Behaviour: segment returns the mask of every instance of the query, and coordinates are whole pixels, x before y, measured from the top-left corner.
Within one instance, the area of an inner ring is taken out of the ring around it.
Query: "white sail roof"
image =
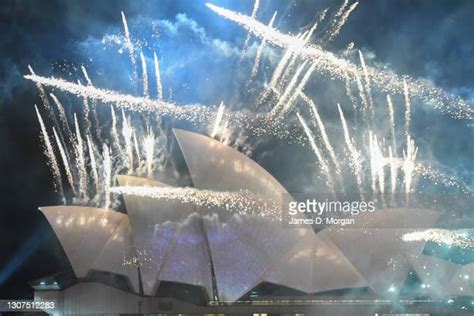
[[[128,216],[114,211],[98,208],[75,206],[51,206],[40,208],[55,232],[70,262],[74,272],[78,278],[85,278],[91,269],[106,271],[127,276],[134,290],[138,292],[138,272],[136,266],[124,264],[124,260],[134,257],[135,253],[131,243]]]
[[[329,239],[324,240],[317,235],[308,234],[301,239],[293,249],[278,261],[264,279],[268,282],[287,286],[308,293],[315,293],[339,289],[358,288],[366,287],[367,283],[365,280],[344,255]]]
[[[389,209],[377,210],[373,213],[358,214],[358,221],[368,228],[347,228],[331,227],[320,232],[327,235],[348,259],[364,278],[371,289],[378,295],[384,297],[392,297],[398,294],[411,268],[411,259],[420,255],[425,243],[424,241],[406,242],[401,239],[403,235],[414,231],[422,227],[428,228],[434,225],[439,215],[432,210],[408,209]]]
[[[447,287],[451,281],[461,269],[460,266],[445,260],[436,257],[424,255],[420,255],[410,260],[414,270],[422,283],[418,293],[419,295],[428,296],[434,298],[441,298],[447,295]]]
[[[304,229],[299,230],[282,227],[281,223],[259,216],[244,216],[234,215],[226,218],[217,214],[205,220],[205,226],[213,263],[219,296],[221,300],[234,301],[264,280],[264,276],[268,269],[297,243],[299,239],[307,233],[314,234],[312,231]],[[259,195],[280,206],[283,195],[288,194],[278,181],[259,165],[234,149],[208,137],[183,130],[173,129],[183,154],[195,188],[219,191],[233,191],[246,190]]]

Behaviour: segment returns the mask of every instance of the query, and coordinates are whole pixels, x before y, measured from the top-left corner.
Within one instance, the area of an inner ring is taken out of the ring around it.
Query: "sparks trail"
[[[334,193],[334,186],[329,167],[315,140],[314,136],[303,117],[298,113],[297,112],[297,116],[300,122],[309,141],[312,150],[316,156],[321,167],[322,172],[325,177],[329,187],[331,188]]]
[[[159,64],[159,61],[157,56],[155,52],[154,53],[153,55],[154,59],[154,64],[155,78],[156,82],[157,98],[158,100],[162,100],[163,98],[163,89],[161,79]]]
[[[301,38],[283,33],[258,21],[251,17],[208,3],[205,3],[210,9],[220,15],[241,25],[256,36],[284,49],[290,49],[297,50],[302,57],[313,61],[317,66],[317,70],[330,76],[341,80],[345,79],[344,73],[360,73],[360,69],[353,63],[330,52],[326,51],[318,45],[308,44]],[[446,91],[435,86],[426,80],[406,78],[407,84],[413,96],[415,96],[445,113],[446,113],[457,119],[474,119],[474,110],[471,103],[457,96],[452,95]],[[388,70],[382,70],[368,66],[366,70],[372,81],[381,91],[392,94],[403,92],[403,81],[401,77]]]
[[[24,75],[25,78],[39,84],[52,87],[75,95],[81,97],[85,97],[99,101],[108,104],[116,105],[124,109],[140,112],[154,112],[161,116],[169,116],[179,120],[184,120],[196,124],[200,123],[207,124],[215,117],[215,113],[212,107],[208,107],[200,105],[185,105],[179,106],[174,103],[142,97],[138,97],[126,94],[121,94],[114,91],[88,86],[81,85],[53,77],[44,77],[36,75]],[[284,120],[280,119],[268,120],[266,115],[258,114],[248,114],[244,112],[233,112],[224,115],[225,120],[254,136],[266,136],[270,135],[283,139],[289,139],[296,142],[301,140],[301,134],[290,127]]]
[[[406,234],[402,236],[402,240],[407,242],[422,241],[428,241],[433,242],[439,245],[443,245],[454,246],[459,247],[465,249],[474,249],[474,240],[463,234],[444,229],[426,229],[428,230],[419,231]]]
[[[255,215],[268,218],[281,220],[282,214],[281,208],[275,204],[247,191],[226,192],[221,191],[201,190],[193,188],[165,187],[128,186],[127,186],[110,187],[109,192],[111,193],[151,198],[165,200],[175,200],[184,203],[190,203],[197,206],[212,208],[216,207],[225,209],[225,210],[243,215]]]
[[[65,201],[63,189],[60,169],[54,151],[50,138],[48,134],[42,118],[38,109],[35,104],[35,109],[39,123],[40,123],[41,132],[45,150],[45,154],[48,159],[48,163],[52,171],[54,180],[55,186],[59,191],[64,202]]]
[[[60,154],[66,174],[67,179],[71,187],[71,188],[75,195],[76,193],[74,181],[74,180],[70,165],[69,160],[66,154],[66,152],[57,133],[55,128],[53,126],[53,133],[55,138],[56,144],[59,150]]]
[[[249,84],[251,81],[257,74],[263,52],[266,46],[266,41],[262,39],[261,43],[257,49],[254,64],[252,68],[251,73],[249,80]],[[277,13],[276,11],[275,11],[269,23],[269,26],[272,27],[276,17]]]

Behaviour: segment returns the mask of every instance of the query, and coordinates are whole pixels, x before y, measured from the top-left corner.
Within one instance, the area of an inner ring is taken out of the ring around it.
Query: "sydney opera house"
[[[438,213],[424,209],[386,209],[366,216],[367,227],[350,228],[328,227],[316,232],[310,228],[290,228],[277,221],[256,215],[241,215],[216,208],[208,208],[178,201],[123,194],[123,200],[126,212],[79,206],[49,206],[40,208],[57,236],[72,268],[71,272],[64,272],[32,282],[36,299],[56,301],[54,314],[100,314],[235,315],[459,315],[470,313],[449,303],[461,298],[470,304],[474,296],[474,264],[461,266],[424,253],[425,241],[404,242],[401,236],[416,229],[436,227]],[[280,204],[285,190],[279,182],[255,162],[232,148],[205,136],[182,130],[173,130],[184,157],[194,188],[221,191],[247,190]],[[117,178],[118,185],[160,187],[168,184],[143,178],[122,175]],[[418,286],[407,285],[416,278]]]

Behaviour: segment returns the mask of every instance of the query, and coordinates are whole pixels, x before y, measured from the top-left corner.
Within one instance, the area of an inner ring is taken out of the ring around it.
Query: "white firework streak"
[[[75,135],[76,142],[74,145],[76,159],[78,167],[79,179],[79,193],[81,198],[87,197],[88,185],[87,187],[88,180],[85,160],[84,151],[83,141],[81,136],[80,129],[77,118],[77,116],[74,112]]]
[[[142,76],[143,92],[143,96],[147,98],[149,97],[148,86],[148,80],[147,65],[145,57],[142,51],[140,53],[141,64],[142,66]]]
[[[415,160],[416,162],[416,157],[418,149],[415,145],[415,142],[408,135],[407,140],[407,146],[406,151],[403,152],[403,160],[402,169],[404,173],[405,187],[405,192],[408,200],[409,193],[412,191],[413,173],[416,168]]]
[[[358,188],[361,198],[363,198],[363,183],[362,170],[361,155],[353,143],[350,136],[348,127],[342,110],[339,104],[337,104],[341,122],[346,146],[348,153],[351,168],[356,178]]]
[[[201,207],[225,209],[227,211],[244,215],[255,215],[268,218],[281,220],[282,216],[282,212],[281,207],[259,196],[246,191],[238,191],[234,192],[222,191],[200,190],[195,188],[184,187],[160,187],[138,186],[120,186],[110,188],[109,192],[117,194],[137,196],[163,200],[178,201],[182,203],[189,203]]]
[[[157,96],[158,100],[162,100],[163,98],[163,89],[161,79],[159,64],[159,61],[157,56],[155,52],[154,53],[154,67],[156,84]]]
[[[54,111],[47,97],[47,95],[42,85],[38,83],[36,83],[36,86],[39,92],[40,97],[42,101],[44,107],[48,110],[48,114],[52,120],[56,121],[56,116],[54,115]],[[28,67],[28,68],[31,74],[34,75],[35,75],[35,73],[33,69],[29,64]]]
[[[86,133],[86,135],[89,135],[91,130],[91,128],[89,118],[89,114],[90,110],[88,100],[88,98],[84,97],[83,100],[83,114],[84,118],[83,122],[85,127]],[[78,79],[78,84],[81,85],[81,83]]]
[[[358,4],[358,2],[353,3],[348,9],[344,11],[344,9],[347,5],[348,1],[345,1],[343,5],[340,10],[336,13],[335,17],[341,17],[337,20],[334,20],[334,22],[333,26],[329,32],[328,31],[328,35],[327,42],[331,42],[340,32],[340,31],[344,25],[347,21],[350,15],[356,8]]]
[[[286,82],[288,77],[300,55],[299,50],[300,47],[297,46],[289,50],[293,52],[291,53],[290,59],[286,68],[281,76],[280,85],[281,86]],[[296,38],[301,38],[303,41],[303,45],[308,44],[317,28],[319,23],[323,21],[327,13],[328,9],[324,9],[321,13],[319,17],[310,29],[302,34],[298,34]],[[285,62],[284,66],[288,63]]]
[[[59,190],[61,195],[63,195],[63,191],[61,177],[60,169],[55,155],[53,147],[42,118],[38,109],[35,104],[35,108],[39,123],[40,123],[41,132],[45,149],[45,154],[48,159],[49,165],[53,174],[53,177],[55,181],[55,187]],[[63,199],[64,202],[64,196]]]
[[[470,238],[465,234],[451,231],[444,229],[426,229],[426,230],[407,233],[402,236],[402,240],[408,242],[422,241],[426,241],[433,242],[439,245],[443,245],[454,246],[459,247],[465,249],[474,249],[474,240]]]
[[[396,155],[396,144],[395,125],[395,117],[393,105],[390,95],[387,95],[387,102],[389,115],[390,125],[390,131],[391,135],[393,152],[394,156]]]
[[[58,135],[55,128],[53,126],[53,132],[60,154],[66,174],[67,179],[71,187],[72,191],[76,194],[73,175],[70,166],[69,161],[64,148]]]
[[[250,41],[251,35],[251,34],[252,33],[248,32],[245,39],[240,59],[243,59],[244,53],[247,48]],[[259,8],[260,2],[260,0],[255,0],[253,8],[251,15],[251,17],[255,19]]]
[[[365,82],[364,88],[366,96],[368,103],[368,113],[370,116],[370,122],[373,123],[374,117],[374,103],[372,95],[371,86],[370,76],[366,65],[364,57],[361,51],[359,49],[359,56],[361,64],[364,77],[364,84]]]
[[[62,104],[58,99],[53,93],[50,93],[50,95],[54,102],[58,110],[60,120],[64,129],[67,133],[69,137],[72,137],[73,135],[69,126],[66,114],[64,108]]]
[[[306,45],[303,39],[290,35],[284,34],[279,31],[260,22],[251,17],[207,3],[206,4],[210,9],[220,15],[241,25],[249,31],[253,33],[258,37],[281,48],[298,47],[300,56],[313,60],[317,65],[320,72],[328,74],[333,77],[344,80],[344,72],[358,72],[357,66],[351,62],[332,53],[324,50],[319,45]],[[426,80],[407,78],[407,83],[414,96],[418,97],[427,103],[457,119],[474,119],[474,110],[470,108],[470,104],[458,96],[454,96],[442,89],[435,86]],[[371,67],[367,67],[367,71],[375,84],[382,91],[388,93],[398,93],[403,91],[403,81],[399,76],[388,70],[383,70]]]
[[[405,137],[409,137],[410,135],[411,115],[411,106],[409,93],[409,89],[405,79],[403,79],[403,87],[405,103],[406,108],[405,113]]]
[[[379,144],[376,135],[374,135],[372,131],[369,131],[369,142],[370,164],[370,168],[372,179],[372,189],[375,195],[377,191],[377,182],[378,184],[378,188],[381,195],[383,199],[385,185],[384,176],[384,167],[386,163],[386,159],[383,155]]]
[[[138,163],[138,173],[142,172],[141,171],[142,163],[141,156],[139,148],[138,140],[135,131],[133,131],[133,139],[135,151],[137,157]]]
[[[218,134],[220,125],[222,120],[225,108],[225,106],[223,102],[222,101],[220,105],[218,108],[212,131],[210,136],[213,138]]]
[[[97,193],[99,193],[99,178],[96,160],[92,141],[90,135],[87,135],[87,139],[89,155],[91,169],[92,171],[92,178],[95,186],[96,192]]]
[[[365,92],[364,90],[365,90],[360,77],[357,71],[353,73],[355,81],[355,82],[359,92],[359,97],[361,101],[362,109],[361,107],[363,119],[365,120],[366,124],[370,124],[369,119],[368,111],[369,107]]]
[[[148,134],[144,137],[143,144],[144,149],[145,153],[146,168],[147,172],[147,177],[152,180],[153,174],[153,162],[154,154],[155,136],[152,130],[150,129],[149,128]]]
[[[351,81],[348,73],[346,71],[344,74],[344,78],[346,93],[349,99],[353,109],[355,112],[357,109],[357,103],[355,98],[352,92],[351,87]]]
[[[35,75],[26,75],[24,78],[67,92],[80,97],[86,96],[106,104],[116,105],[121,108],[139,112],[152,112],[162,116],[170,116],[178,120],[184,120],[194,124],[201,123],[208,124],[215,115],[214,108],[205,106],[193,104],[179,106],[173,103],[141,97],[137,97],[91,86],[84,86],[53,77],[43,77]],[[272,135],[282,139],[286,139],[291,138],[296,141],[299,141],[299,136],[288,132],[288,125],[281,120],[268,120],[266,115],[258,114],[250,115],[245,112],[234,111],[224,117],[234,126],[236,126],[255,136]]]
[[[118,92],[97,88],[93,86],[83,86],[70,82],[52,77],[43,77],[35,75],[26,75],[25,78],[44,85],[49,86],[68,92],[77,96],[88,97],[109,104],[115,104],[122,108],[140,112],[145,112],[154,111],[161,115],[168,115],[180,119],[187,120],[193,122],[207,122],[213,111],[203,106],[194,105],[178,106],[173,103],[166,102],[159,100],[154,100],[143,97],[136,97],[131,95],[116,93]]]
[[[349,0],[344,0],[343,4],[341,6],[334,16],[336,17],[340,17],[344,12],[347,6],[348,6]]]
[[[397,184],[398,170],[398,164],[393,152],[392,147],[389,147],[389,159],[390,169],[391,189],[392,197],[393,197],[396,191]]]
[[[133,134],[133,129],[130,122],[129,117],[128,120],[122,108],[122,137],[124,138],[125,142],[125,151],[128,163],[128,174],[132,174],[134,170],[133,148],[132,140]]]
[[[284,65],[283,71],[279,79],[278,86],[279,88],[283,88],[288,81],[289,77],[292,72],[295,65],[299,59],[300,56],[298,51],[299,50],[293,49],[290,57],[288,61]],[[308,32],[307,30],[306,32],[298,34],[298,37],[305,39]]]
[[[310,78],[315,68],[315,65],[311,65],[309,69],[308,69],[298,85],[289,99],[286,103],[282,110],[280,111],[279,116],[281,117],[285,115],[290,109],[294,104],[301,91],[303,91],[304,88],[306,84]]]
[[[138,80],[137,68],[136,65],[135,50],[134,46],[132,42],[129,30],[128,23],[126,19],[126,17],[123,11],[121,13],[123,26],[124,28],[124,37],[125,45],[127,48],[129,52],[129,57],[132,64],[133,70],[133,78],[135,82]]]
[[[422,164],[418,162],[415,169],[418,174],[431,180],[436,183],[441,183],[448,187],[454,187],[460,190],[465,193],[471,193],[470,189],[460,179],[455,176],[448,174],[446,174],[430,166]]]
[[[268,116],[271,118],[275,116],[280,110],[281,107],[284,103],[290,96],[290,95],[293,91],[294,88],[297,83],[299,77],[303,70],[306,65],[305,61],[297,70],[294,75],[290,82],[279,99],[277,103],[272,109],[269,113]]]
[[[123,155],[122,150],[120,144],[119,135],[117,129],[117,120],[114,108],[112,105],[110,108],[111,109],[112,127],[111,125],[112,128],[111,132],[113,140],[113,143],[118,152],[122,155]]]
[[[97,133],[96,133],[98,138],[100,139],[99,123],[98,119],[96,105],[97,107],[96,100],[92,99],[91,101],[90,108],[91,109],[94,122]],[[81,67],[82,71],[87,83],[87,86],[93,87],[93,84],[91,80],[85,67],[82,65]]]
[[[292,57],[295,53],[296,49],[292,47],[288,47],[285,51],[282,57],[277,65],[274,70],[270,81],[265,90],[264,90],[259,98],[258,103],[261,103],[268,95],[272,90],[277,89],[277,86],[280,79],[284,72],[286,66]],[[266,39],[261,39],[264,40]]]
[[[330,157],[336,169],[336,173],[340,178],[342,173],[341,168],[333,147],[330,142],[326,129],[317,109],[317,108],[313,101],[302,92],[300,92],[300,97],[306,102],[309,107],[313,118],[316,122],[316,124],[320,132],[323,142]]]
[[[250,81],[255,77],[258,71],[259,65],[260,65],[261,57],[266,46],[266,40],[262,40],[261,43],[257,49],[254,64],[251,71]],[[277,12],[275,11],[268,25],[272,27],[274,22],[276,18]]]
[[[110,151],[107,145],[103,144],[103,170],[104,186],[104,190],[105,198],[104,207],[105,209],[109,209],[111,205],[111,202],[109,189],[112,185],[112,164],[110,155]]]
[[[333,182],[328,165],[316,143],[314,136],[307,124],[303,118],[299,113],[296,113],[299,120],[310,143],[312,151],[313,151],[316,156],[321,167],[322,174],[324,175],[327,181],[329,187],[334,193],[334,186]]]

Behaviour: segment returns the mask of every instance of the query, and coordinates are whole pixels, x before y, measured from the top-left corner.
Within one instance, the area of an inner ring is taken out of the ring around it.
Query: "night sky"
[[[234,74],[234,65],[246,35],[240,27],[214,14],[204,5],[205,1],[170,0],[124,1],[15,1],[5,0],[0,2],[0,173],[3,179],[0,184],[0,298],[28,298],[33,295],[27,281],[71,269],[59,243],[42,214],[37,210],[38,206],[60,204],[58,195],[54,192],[52,178],[40,145],[39,128],[33,106],[42,104],[34,84],[23,78],[30,63],[37,74],[58,76],[70,80],[78,77],[76,66],[86,65],[97,86],[127,91],[127,54],[110,57],[118,50],[109,46],[107,34],[120,34],[122,30],[120,11],[127,13],[132,36],[146,39],[160,54],[164,86],[173,90],[173,99],[178,103],[218,104],[222,99],[227,103],[246,103],[237,83],[242,77]],[[437,85],[467,100],[474,100],[474,80],[473,1],[360,0],[360,4],[338,36],[327,48],[337,53],[353,40],[356,48],[362,50],[371,65],[388,67],[397,73],[431,80]],[[474,189],[474,124],[468,121],[454,120],[414,100],[413,133],[423,153],[422,158],[463,180],[470,189]],[[268,142],[257,147],[252,157],[274,175],[290,192],[302,190],[301,186],[314,186],[313,179],[303,178],[310,163],[307,151],[298,149],[298,154],[288,153],[288,147],[275,142]],[[340,1],[321,0],[281,1],[262,0],[258,19],[267,22],[275,10],[279,13],[275,26],[286,32],[298,33],[312,23],[320,11],[328,7],[336,10]],[[345,92],[336,92],[323,83],[310,87],[329,117],[334,116],[334,104]],[[215,0],[210,2],[248,14],[252,11],[253,1],[235,1]],[[156,28],[159,37],[149,32]]]

